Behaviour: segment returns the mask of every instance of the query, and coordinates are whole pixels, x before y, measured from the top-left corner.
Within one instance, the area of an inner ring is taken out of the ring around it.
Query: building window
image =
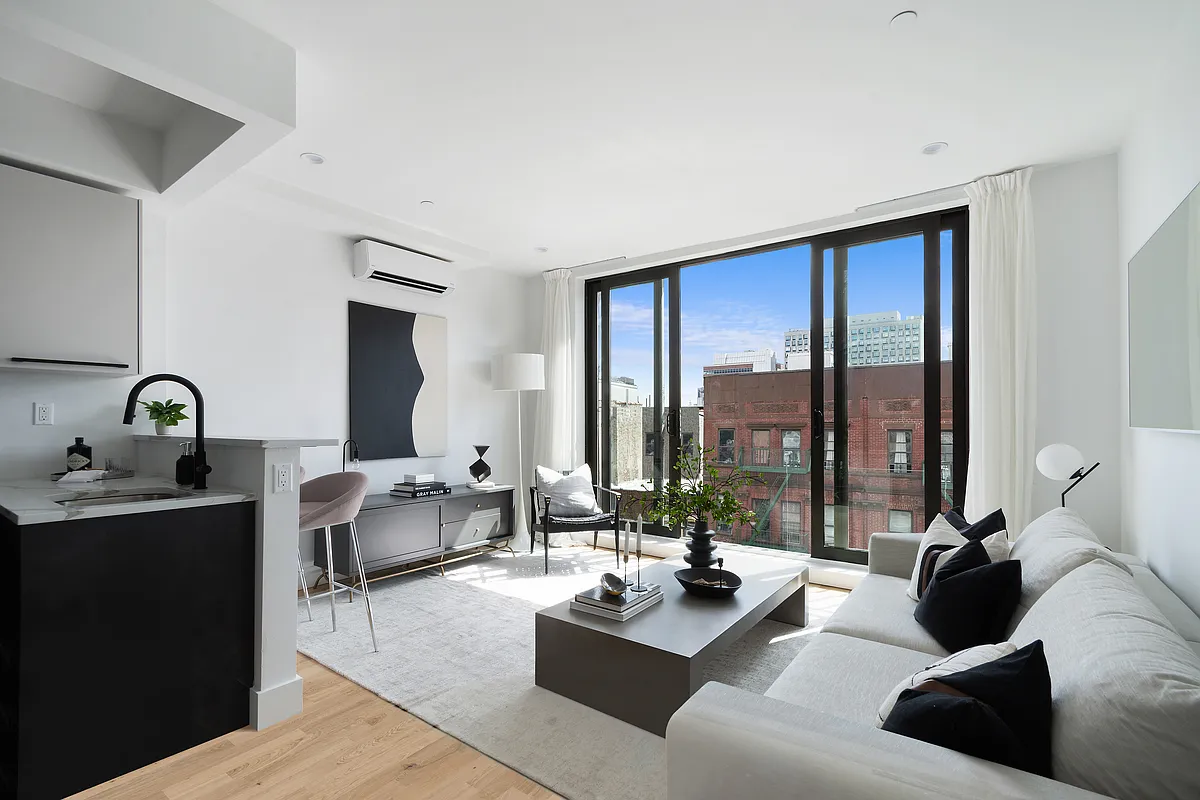
[[[770,449],[770,430],[751,430],[751,436],[752,456],[751,463],[756,466],[771,466]]]
[[[783,466],[788,467],[802,467],[801,434],[799,430],[784,430],[782,433],[782,446]]]
[[[695,450],[694,433],[685,432],[681,434],[681,447],[684,453],[691,455],[695,455]]]
[[[786,501],[781,502],[781,519],[783,542],[787,550],[807,552],[802,536],[802,503],[797,501]]]
[[[730,464],[734,463],[735,439],[735,430],[728,428],[718,429],[717,461],[721,463]]]
[[[952,489],[953,485],[953,431],[940,431],[940,438],[941,468],[941,481],[943,485],[943,490],[948,491]]]
[[[753,502],[753,510],[755,514],[754,528],[759,534],[759,540],[769,540],[771,531],[771,523],[770,519],[771,503],[770,499],[755,499]]]
[[[835,447],[834,438],[831,433],[827,433],[824,437],[824,467],[826,471],[830,471],[834,469],[835,453]]]
[[[889,456],[888,467],[889,471],[899,473],[908,473],[912,471],[912,432],[908,430],[888,430]]]
[[[911,533],[913,525],[913,515],[912,511],[902,510],[888,510],[888,532]]]
[[[657,433],[645,433],[644,452],[644,456],[649,457],[653,457],[656,455],[657,447]]]

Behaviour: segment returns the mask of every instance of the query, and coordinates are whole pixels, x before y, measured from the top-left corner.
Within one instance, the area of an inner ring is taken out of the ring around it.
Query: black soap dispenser
[[[184,448],[184,452],[179,458],[176,463],[176,481],[178,485],[185,486],[192,486],[195,480],[195,458],[191,451],[192,446],[192,442],[184,442],[179,445]]]

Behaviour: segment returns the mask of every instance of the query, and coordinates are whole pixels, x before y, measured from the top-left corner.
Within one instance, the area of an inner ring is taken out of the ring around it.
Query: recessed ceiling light
[[[325,163],[325,158],[320,154],[313,152],[305,152],[300,155],[300,158],[310,164],[315,165],[320,165]]]
[[[435,204],[435,202],[431,200],[420,200],[420,206],[425,207],[433,207]]]
[[[895,15],[891,20],[889,24],[894,29],[900,29],[907,28],[914,24],[918,18],[917,12],[910,10],[905,10]]]
[[[539,246],[534,248],[536,252],[541,253],[547,253],[550,248],[543,246]]]
[[[940,141],[927,144],[921,150],[922,154],[929,156],[940,154],[948,148],[948,144],[945,142]]]

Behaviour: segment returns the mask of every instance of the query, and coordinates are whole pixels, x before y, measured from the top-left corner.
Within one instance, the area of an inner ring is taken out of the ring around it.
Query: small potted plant
[[[737,490],[762,481],[736,466],[730,467],[724,473],[710,462],[716,448],[707,448],[699,452],[689,446],[680,450],[680,481],[666,483],[647,498],[647,509],[652,517],[661,519],[669,526],[694,522],[684,561],[696,567],[707,567],[717,563],[714,554],[716,546],[711,540],[717,533],[709,527],[710,520],[715,524],[752,524],[756,518],[754,512],[744,507],[736,496]]]
[[[182,403],[175,403],[171,398],[164,402],[158,401],[147,402],[139,401],[145,408],[148,416],[155,424],[156,435],[167,435],[169,427],[177,426],[179,421],[189,419],[182,411],[188,406]]]

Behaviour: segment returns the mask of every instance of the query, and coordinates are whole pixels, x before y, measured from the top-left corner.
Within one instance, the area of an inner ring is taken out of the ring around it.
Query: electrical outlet
[[[33,402],[33,425],[54,425],[54,403]]]
[[[279,493],[290,492],[292,489],[292,463],[273,464],[273,472],[274,476],[273,485],[273,493]]]

